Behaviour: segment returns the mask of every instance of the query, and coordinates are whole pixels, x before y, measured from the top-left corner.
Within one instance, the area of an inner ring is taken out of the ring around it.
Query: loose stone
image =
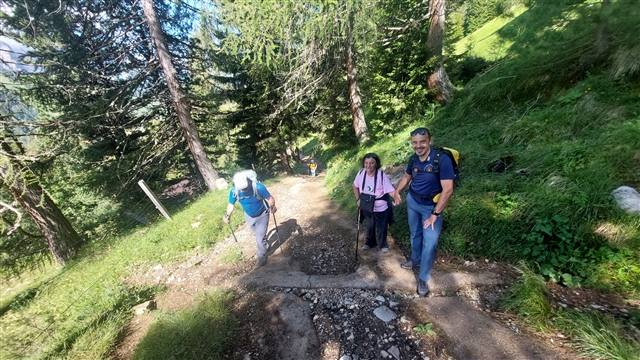
[[[379,307],[374,310],[374,315],[380,319],[381,320],[387,323],[392,320],[396,318],[397,316],[394,312],[384,305]]]

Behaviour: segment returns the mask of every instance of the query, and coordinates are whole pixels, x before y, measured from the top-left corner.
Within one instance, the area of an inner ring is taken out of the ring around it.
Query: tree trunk
[[[158,55],[159,61],[165,75],[169,90],[172,97],[181,126],[184,131],[186,141],[193,156],[196,164],[207,186],[210,190],[226,188],[226,183],[216,185],[219,176],[217,172],[213,167],[205,152],[190,113],[190,107],[182,91],[178,82],[175,68],[172,63],[172,57],[168,50],[162,30],[159,23],[156,11],[153,4],[153,0],[141,0],[145,17]]]
[[[431,0],[431,7],[432,14],[427,43],[436,58],[436,64],[433,73],[429,76],[428,81],[429,89],[436,89],[435,97],[438,102],[443,105],[450,101],[453,94],[453,86],[449,78],[443,65],[443,58],[442,54],[444,29],[445,23],[445,0]]]
[[[345,45],[346,68],[350,101],[350,105],[353,121],[353,125],[356,137],[359,143],[362,143],[368,139],[368,130],[365,119],[358,85],[357,86],[356,73],[357,73],[353,50],[353,43],[351,35],[351,27],[353,24],[353,16],[352,12],[349,16],[349,29],[347,33]]]
[[[23,209],[31,216],[48,243],[49,248],[56,262],[63,265],[75,255],[77,249],[81,242],[81,238],[72,226],[70,222],[44,190],[36,178],[26,165],[15,157],[15,153],[7,141],[2,141],[2,150],[9,155],[0,157],[0,185],[6,188]]]
[[[606,21],[604,19],[605,10],[611,5],[611,0],[602,0],[601,11],[600,10],[601,15],[599,21],[598,27],[597,28],[596,41],[597,57],[602,57],[606,55],[606,53],[610,46],[609,32],[606,25]]]
[[[282,167],[287,174],[293,174],[293,171],[289,163],[289,157],[286,151],[287,150],[280,150],[279,152],[279,156],[281,164]]]

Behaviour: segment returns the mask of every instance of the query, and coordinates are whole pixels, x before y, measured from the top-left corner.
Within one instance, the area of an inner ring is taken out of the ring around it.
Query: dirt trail
[[[193,307],[195,294],[215,286],[233,288],[237,295],[233,310],[241,323],[230,359],[424,359],[536,359],[577,358],[562,349],[563,336],[553,341],[554,349],[548,347],[549,340],[525,334],[506,316],[497,312],[496,300],[515,275],[509,266],[486,260],[471,262],[444,256],[438,258],[433,273],[429,298],[419,298],[415,295],[416,273],[400,268],[399,264],[405,260],[404,249],[390,237],[390,251],[384,255],[378,249],[358,250],[358,262],[355,258],[356,220],[343,212],[329,199],[321,173],[319,177],[291,176],[267,187],[277,201],[277,232],[271,217],[268,234],[271,248],[266,266],[256,268],[255,239],[245,225],[234,231],[246,261],[236,264],[226,264],[219,262],[237,246],[231,235],[208,253],[198,254],[182,263],[139,269],[128,281],[132,283],[165,284],[169,290],[157,300],[157,307],[165,312]],[[136,317],[129,325],[115,354],[118,359],[128,359],[155,316],[152,311]],[[417,332],[415,326],[428,327],[429,322],[436,333]],[[361,230],[359,243],[362,247],[364,234]]]

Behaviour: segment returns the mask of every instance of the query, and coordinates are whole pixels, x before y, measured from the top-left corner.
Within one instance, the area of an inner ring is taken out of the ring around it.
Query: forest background
[[[429,126],[437,144],[453,147],[461,151],[461,183],[448,209],[449,225],[441,238],[441,249],[454,255],[492,258],[525,264],[535,276],[567,286],[585,286],[638,301],[640,286],[640,219],[617,208],[610,191],[622,185],[640,188],[640,5],[638,1],[519,0],[429,1],[221,1],[217,2],[141,1],[2,1],[0,34],[28,48],[26,55],[17,48],[3,48],[0,119],[3,127],[0,161],[2,220],[0,274],[8,281],[35,269],[68,264],[114,246],[119,237],[158,219],[136,182],[144,179],[157,194],[187,178],[197,194],[220,188],[236,170],[254,167],[262,179],[300,171],[300,162],[291,156],[301,147],[327,165],[327,184],[341,206],[352,210],[350,182],[364,153],[375,150],[388,166],[403,166],[411,152],[407,132],[418,126]],[[36,285],[2,304],[2,315],[25,308],[40,293]],[[631,332],[640,325],[640,314],[633,314],[620,326]],[[214,236],[183,245],[187,248],[215,242]],[[190,202],[166,204],[174,211],[189,208]],[[407,241],[406,229],[395,227],[394,236]],[[139,289],[123,295],[138,299],[147,290]],[[69,351],[64,346],[53,344],[49,354]]]

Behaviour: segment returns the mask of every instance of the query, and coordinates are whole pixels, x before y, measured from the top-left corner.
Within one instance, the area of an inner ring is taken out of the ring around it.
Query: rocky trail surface
[[[562,334],[544,335],[530,334],[507,314],[500,312],[497,301],[517,274],[510,266],[485,259],[471,261],[440,255],[435,264],[430,285],[431,291],[425,299],[416,295],[417,272],[400,268],[410,250],[390,237],[390,251],[384,254],[377,248],[359,251],[355,259],[356,221],[354,216],[345,214],[329,198],[321,177],[293,176],[267,186],[277,201],[277,231],[271,216],[268,235],[271,246],[266,266],[257,267],[255,238],[244,225],[234,231],[239,244],[230,236],[210,250],[204,251],[181,263],[160,265],[137,269],[128,281],[134,284],[163,284],[168,289],[156,301],[158,310],[173,311],[190,308],[197,302],[195,295],[214,286],[232,288],[236,295],[233,310],[240,323],[229,359],[341,359],[578,359],[577,351],[569,346]],[[114,355],[117,359],[128,359],[153,320],[154,312],[147,312],[131,320]],[[239,264],[220,261],[240,244],[245,260]],[[365,235],[360,231],[360,247]],[[233,216],[241,216],[241,208]]]

